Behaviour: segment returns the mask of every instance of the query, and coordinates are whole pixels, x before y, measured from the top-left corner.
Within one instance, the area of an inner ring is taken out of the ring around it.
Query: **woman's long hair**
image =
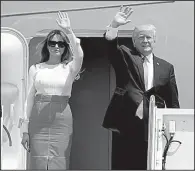
[[[65,44],[65,48],[63,53],[61,57],[61,63],[66,62],[66,63],[71,61],[73,56],[73,54],[70,46],[70,42],[67,36],[63,31],[59,30],[52,30],[43,41],[39,44],[38,43],[38,47],[41,43],[43,45],[41,51],[41,58],[40,63],[45,62],[47,62],[49,60],[49,56],[50,54],[48,48],[48,41],[50,41],[54,36],[55,35],[60,35],[62,38]]]

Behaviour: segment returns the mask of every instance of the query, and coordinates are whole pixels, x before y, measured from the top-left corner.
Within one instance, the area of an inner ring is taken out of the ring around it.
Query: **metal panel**
[[[21,140],[20,129],[18,128],[19,118],[23,116],[24,102],[26,97],[27,77],[27,70],[28,50],[28,46],[26,41],[24,37],[21,33],[14,29],[9,28],[1,27],[1,103],[3,110],[3,114],[1,123],[7,128],[8,132],[11,136],[10,143],[9,143],[6,133],[6,131],[2,130],[1,139],[1,162],[2,166],[1,169],[25,169],[25,152],[21,144]]]
[[[155,105],[155,100],[154,96],[151,96],[150,103],[149,125],[148,156],[148,169],[156,170],[160,170],[164,169],[168,170],[175,169],[173,170],[182,169],[187,170],[185,169],[194,170],[194,109],[180,109],[170,108],[158,109]]]

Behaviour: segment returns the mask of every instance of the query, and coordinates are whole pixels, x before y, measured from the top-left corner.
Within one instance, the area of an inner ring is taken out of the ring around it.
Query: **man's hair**
[[[148,25],[142,25],[135,27],[135,28],[133,32],[132,38],[133,42],[133,44],[137,36],[140,31],[152,31],[154,35],[154,39],[156,39],[156,27],[155,26],[151,24],[146,24]]]

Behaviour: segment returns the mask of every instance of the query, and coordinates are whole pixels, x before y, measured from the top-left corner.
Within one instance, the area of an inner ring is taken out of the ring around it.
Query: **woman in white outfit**
[[[71,144],[72,127],[73,123],[71,110],[68,102],[71,95],[72,85],[81,68],[83,60],[83,52],[80,45],[80,41],[74,34],[70,26],[70,21],[66,13],[59,12],[57,22],[62,29],[63,30],[52,30],[44,40],[41,52],[42,58],[40,63],[31,66],[29,70],[29,82],[28,93],[25,105],[25,117],[23,125],[24,133],[23,132],[22,144],[27,151],[29,152],[28,169],[43,169],[47,170],[54,169],[69,169],[69,160]]]

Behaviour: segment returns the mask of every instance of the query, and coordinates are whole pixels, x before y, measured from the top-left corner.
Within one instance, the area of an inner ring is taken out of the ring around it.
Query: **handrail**
[[[147,170],[151,170],[154,168],[154,164],[155,158],[154,153],[155,149],[154,151],[155,146],[154,141],[155,135],[154,137],[155,131],[155,123],[156,125],[155,119],[156,121],[155,114],[155,97],[153,94],[150,98],[149,111],[149,116],[148,133],[148,142],[151,142],[149,143],[148,144],[147,166]],[[151,124],[150,125],[150,120],[153,123]]]
[[[9,146],[12,146],[12,141],[11,136],[8,130],[4,124],[3,127],[5,131],[7,134],[9,141]]]
[[[81,11],[91,10],[95,10],[109,8],[113,8],[120,7],[120,5],[109,5],[105,6],[92,7],[80,8],[74,8],[65,10],[61,10],[63,12]],[[30,15],[37,14],[45,14],[52,13],[56,13],[60,10],[51,10],[51,11],[34,12],[26,12],[22,13],[8,14],[2,14],[1,17],[2,18],[16,16]],[[126,4],[122,6],[134,6],[149,5],[159,4],[166,3],[172,3],[176,1],[161,1],[159,2],[150,2],[142,3],[130,4]]]

